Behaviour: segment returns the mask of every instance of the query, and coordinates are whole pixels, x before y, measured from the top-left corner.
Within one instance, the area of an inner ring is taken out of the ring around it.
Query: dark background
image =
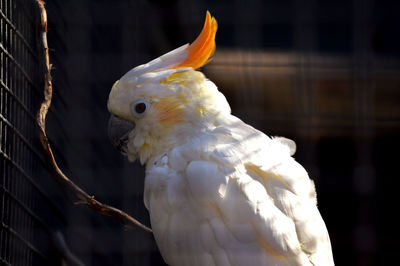
[[[398,150],[400,146],[400,52],[399,21],[400,1],[392,0],[312,0],[182,1],[140,0],[94,1],[83,0],[79,1],[48,1],[49,37],[55,92],[52,109],[48,119],[48,133],[56,151],[56,157],[66,174],[89,193],[101,201],[121,209],[149,225],[148,215],[143,204],[143,168],[138,164],[128,163],[110,144],[107,137],[108,112],[106,107],[108,95],[113,83],[133,67],[146,62],[183,44],[193,41],[203,26],[206,10],[216,17],[219,27],[216,38],[217,48],[214,60],[202,69],[227,97],[235,115],[269,135],[280,135],[296,140],[297,146],[296,159],[305,167],[316,184],[319,207],[329,231],[336,265],[390,265],[397,260],[397,203],[394,198],[398,192]],[[32,173],[32,178],[51,200],[46,205],[56,205],[57,211],[44,209],[40,204],[34,208],[51,232],[58,230],[62,232],[71,251],[86,265],[164,265],[151,236],[139,230],[126,230],[117,222],[97,214],[83,206],[73,205],[67,195],[58,189],[44,169]],[[13,252],[5,233],[12,225],[7,226],[5,201],[12,189],[4,189],[3,194],[1,249],[3,262],[12,261],[7,252]],[[6,171],[7,159],[4,143],[2,156],[3,176],[2,187],[6,188],[6,178],[12,179],[14,173]],[[41,234],[35,233],[33,241],[39,250],[52,242]],[[27,7],[26,14],[32,13],[34,9],[21,0],[16,2]],[[2,0],[2,10],[13,2]],[[59,221],[50,223],[54,215]],[[33,265],[41,265],[28,259]],[[5,53],[6,45],[0,49]],[[2,122],[7,126],[5,117]]]

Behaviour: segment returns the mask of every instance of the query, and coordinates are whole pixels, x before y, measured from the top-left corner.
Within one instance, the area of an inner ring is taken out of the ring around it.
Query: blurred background
[[[203,68],[206,75],[215,82],[231,104],[233,114],[271,136],[280,135],[295,140],[298,148],[295,157],[308,171],[316,186],[320,210],[329,230],[336,265],[390,265],[397,260],[398,232],[396,196],[400,178],[397,168],[400,143],[400,50],[399,21],[400,1],[392,0],[202,0],[105,0],[55,1],[47,2],[49,26],[48,38],[53,68],[54,100],[47,121],[47,130],[58,162],[67,175],[82,188],[102,202],[122,209],[149,226],[149,219],[143,203],[144,169],[137,163],[129,163],[110,144],[107,137],[108,112],[106,107],[108,94],[113,83],[132,68],[193,40],[200,32],[208,9],[219,23],[216,41],[217,49],[213,61]],[[37,39],[39,13],[34,0],[0,0],[1,60],[0,85],[1,90],[0,139],[0,265],[11,265],[74,265],[140,265],[164,265],[151,235],[139,230],[126,230],[121,224],[79,205],[54,182],[48,171],[36,138],[35,114],[42,97],[42,88]]]

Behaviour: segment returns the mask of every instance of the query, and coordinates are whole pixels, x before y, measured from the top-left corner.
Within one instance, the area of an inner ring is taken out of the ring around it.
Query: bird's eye
[[[136,113],[141,114],[145,112],[147,107],[145,103],[141,102],[142,103],[137,103],[135,106],[135,111]]]
[[[131,104],[131,110],[134,116],[135,115],[137,117],[141,117],[147,110],[149,106],[149,105],[146,101],[142,100],[138,100]]]

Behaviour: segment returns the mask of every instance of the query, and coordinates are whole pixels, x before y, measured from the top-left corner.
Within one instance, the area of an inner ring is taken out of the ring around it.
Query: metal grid
[[[394,195],[396,186],[388,194],[381,184],[395,179],[395,166],[385,161],[386,150],[374,140],[380,135],[388,144],[387,135],[398,135],[399,111],[395,97],[398,90],[400,66],[397,59],[380,57],[368,44],[374,11],[373,0],[333,1],[270,0],[234,1],[175,1],[169,13],[161,0],[147,6],[124,0],[115,1],[112,6],[105,0],[65,1],[48,1],[50,25],[49,44],[57,51],[53,55],[55,86],[63,85],[63,77],[57,75],[64,67],[68,68],[70,87],[55,89],[54,107],[68,110],[61,123],[54,111],[50,116],[57,128],[56,137],[72,136],[72,140],[60,150],[58,138],[53,149],[62,151],[71,171],[83,177],[77,182],[93,190],[96,197],[123,204],[124,209],[144,220],[147,214],[142,205],[142,187],[141,172],[110,151],[106,134],[101,131],[108,116],[104,104],[111,82],[125,70],[182,44],[201,26],[204,10],[209,9],[218,19],[220,27],[217,37],[218,49],[214,61],[205,68],[207,74],[228,97],[235,113],[265,132],[294,138],[300,144],[296,155],[317,182],[319,194],[319,205],[330,230],[336,264],[372,265],[377,258],[389,260],[387,249],[395,243],[384,220],[386,208],[375,210],[370,201],[393,202],[388,195]],[[1,96],[0,118],[1,202],[0,265],[55,265],[54,258],[49,258],[49,235],[62,219],[41,180],[49,180],[36,145],[34,118],[37,103],[41,98],[35,35],[32,0],[1,0]],[[121,232],[121,227],[89,213],[75,214],[75,206],[63,209],[68,219],[68,239],[75,252],[90,265],[160,265],[161,258],[156,259],[156,247],[137,232]],[[172,21],[187,35],[177,36],[177,27],[162,28]],[[69,51],[63,55],[63,44],[56,38],[64,38]],[[349,35],[332,37],[331,28]],[[344,222],[339,217],[345,216],[354,223]],[[337,44],[331,44],[332,38],[342,40]],[[114,160],[110,167],[100,164]],[[62,8],[66,18],[58,16]],[[147,40],[146,31],[152,34]],[[326,12],[333,9],[339,12]]]
[[[41,83],[37,43],[37,33],[38,17],[36,11],[35,1],[26,1],[2,0],[0,4],[0,25],[1,29],[0,50],[1,69],[0,74],[0,199],[0,265],[57,265],[49,245],[53,231],[62,224],[62,216],[48,194],[42,189],[39,178],[49,177],[45,169],[45,164],[37,144],[36,133],[35,113],[42,96],[40,91]]]
[[[102,140],[99,130],[108,116],[101,117],[110,83],[132,67],[156,57],[194,38],[201,25],[205,10],[209,10],[218,19],[217,49],[214,60],[204,68],[208,77],[215,82],[227,97],[234,113],[267,134],[287,136],[298,142],[296,157],[306,168],[317,184],[320,209],[331,233],[336,264],[371,265],[377,259],[389,258],[384,251],[390,246],[381,240],[394,243],[389,234],[378,236],[379,232],[387,227],[378,213],[370,202],[380,198],[383,203],[389,193],[374,185],[390,179],[386,173],[380,174],[374,158],[387,158],[382,148],[377,149],[376,138],[381,135],[385,140],[387,134],[398,134],[400,117],[395,103],[399,72],[399,65],[395,58],[384,58],[380,52],[371,49],[376,8],[387,6],[389,1],[358,0],[348,1],[296,0],[172,1],[168,6],[162,1],[142,1],[143,5],[124,0],[115,1],[112,7],[104,0],[75,2],[69,9],[78,15],[66,17],[71,36],[69,57],[79,59],[69,61],[70,82],[80,99],[71,100],[69,115],[71,121],[75,119],[70,136],[76,130],[76,121],[80,121],[87,135]],[[105,257],[120,255],[124,265],[131,265],[139,259],[144,259],[142,265],[150,264],[143,253],[151,248],[142,249],[135,235],[129,233],[119,234],[118,227],[109,239],[103,234],[104,230],[88,222],[83,232],[96,235],[97,244],[89,241],[83,246],[81,237],[75,239],[74,246],[83,249],[82,256],[91,259],[97,265],[107,265]],[[123,197],[124,209],[129,209],[134,203],[140,211],[142,195],[141,173],[124,164],[108,170],[114,183],[125,182],[107,186],[120,188],[114,191],[106,189],[109,178],[99,179],[107,175],[104,167],[99,170],[94,167],[84,177],[89,187],[97,187],[96,196],[104,195],[116,199]],[[106,138],[91,150],[87,146],[87,140],[80,136],[74,142],[81,140],[89,157],[105,162],[111,157],[112,151],[107,152]],[[88,169],[91,160],[81,163],[82,159],[73,152],[68,160],[75,169]],[[123,245],[109,245],[111,239],[115,241],[121,234],[124,239]],[[107,243],[101,251],[103,256],[100,263],[97,243]],[[381,169],[390,173],[394,167],[383,163]],[[87,107],[88,115],[83,118],[81,106]],[[88,99],[98,98],[94,101],[82,101]],[[139,215],[147,216],[144,210]],[[382,224],[374,224],[375,219]]]

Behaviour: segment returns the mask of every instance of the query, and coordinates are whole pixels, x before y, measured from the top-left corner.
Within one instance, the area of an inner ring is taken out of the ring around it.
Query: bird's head
[[[217,117],[230,112],[230,108],[225,98],[211,81],[207,80],[204,75],[196,70],[208,62],[215,51],[215,36],[217,29],[217,21],[207,12],[205,23],[202,31],[196,40],[191,44],[182,46],[146,64],[141,65],[129,71],[118,81],[113,86],[108,99],[108,109],[112,115],[109,124],[109,135],[113,144],[132,160],[139,158],[142,164],[146,163],[150,158],[159,154],[203,130],[211,128]]]

